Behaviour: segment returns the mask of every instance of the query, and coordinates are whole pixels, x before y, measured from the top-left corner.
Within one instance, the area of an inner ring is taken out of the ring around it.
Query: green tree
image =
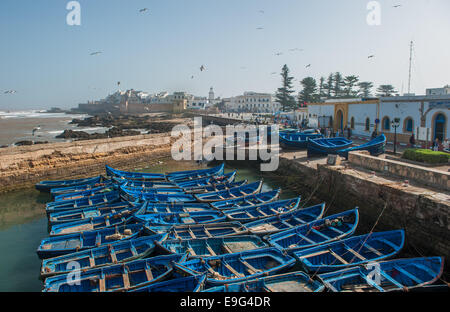
[[[358,96],[363,97],[371,97],[372,95],[372,89],[374,86],[372,82],[359,82],[358,85],[359,88],[358,92]]]
[[[303,89],[302,90],[299,94],[299,102],[302,103],[306,102],[308,103],[314,101],[317,97],[316,93],[317,89],[317,85],[316,80],[312,77],[306,77],[299,83],[301,84]]]
[[[326,81],[325,77],[322,76],[319,81],[318,97],[320,98],[321,97],[325,96],[325,90],[326,86],[325,79]]]
[[[344,79],[343,86],[344,84],[344,94],[348,97],[354,97],[357,95],[357,91],[353,89],[356,87],[360,77],[352,75],[350,76],[346,76]]]
[[[281,105],[282,111],[286,111],[288,109],[294,109],[296,106],[296,101],[292,93],[294,93],[292,82],[293,78],[289,76],[289,68],[285,64],[282,69],[281,75],[282,77],[282,87],[277,89],[276,97],[276,101]]]
[[[380,85],[377,89],[377,96],[382,97],[387,97],[392,96],[397,92],[394,87],[393,85]]]
[[[341,97],[343,92],[342,90],[344,85],[344,82],[342,74],[340,72],[336,72],[334,75],[334,85],[333,89],[334,97]]]
[[[328,78],[327,81],[325,88],[327,97],[329,98],[333,97],[332,96],[334,81],[334,74],[331,73]]]

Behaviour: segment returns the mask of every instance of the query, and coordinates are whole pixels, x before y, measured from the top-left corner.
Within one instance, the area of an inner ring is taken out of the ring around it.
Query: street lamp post
[[[395,118],[392,122],[392,126],[394,129],[394,154],[396,154],[397,140],[397,129],[400,125],[400,118]]]

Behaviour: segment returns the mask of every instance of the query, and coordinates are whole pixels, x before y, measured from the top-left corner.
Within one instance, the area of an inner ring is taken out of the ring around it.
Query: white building
[[[414,132],[416,136],[418,129],[421,134],[420,139],[425,141],[427,131],[428,133],[428,141],[433,141],[437,138],[441,141],[450,137],[449,117],[450,103],[450,94],[444,94],[442,95],[408,96],[383,97],[379,99],[372,100],[354,99],[334,101],[332,100],[321,103],[310,103],[308,106],[308,114],[310,126],[315,127],[331,127],[336,131],[350,126],[354,135],[370,137],[375,128],[378,133],[383,133],[387,136],[388,140],[392,142],[395,131],[392,121],[398,117],[400,121],[397,131],[397,141],[407,143]]]
[[[264,113],[274,113],[279,111],[280,107],[279,103],[275,102],[275,98],[272,94],[264,93],[248,92],[244,92],[244,94],[239,96],[233,97],[229,99],[229,102],[226,102],[226,107],[227,111],[232,112],[241,112]]]
[[[450,85],[447,85],[442,88],[437,88],[427,89],[426,91],[426,95],[445,95],[450,94]]]

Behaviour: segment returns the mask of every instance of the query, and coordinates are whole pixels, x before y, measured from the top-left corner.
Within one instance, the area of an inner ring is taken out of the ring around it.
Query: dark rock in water
[[[64,139],[88,139],[90,136],[91,135],[86,132],[81,131],[65,130],[63,133],[55,137],[55,138]]]
[[[20,141],[15,143],[16,146],[24,146],[33,145],[33,142],[31,141],[26,140],[24,141]]]

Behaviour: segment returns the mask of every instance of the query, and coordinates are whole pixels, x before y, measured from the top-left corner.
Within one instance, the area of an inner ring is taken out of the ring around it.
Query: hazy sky
[[[450,82],[450,17],[450,0],[381,0],[381,26],[369,26],[367,20],[367,0],[104,0],[79,0],[81,7],[81,26],[69,26],[66,22],[68,0],[0,0],[0,36],[2,40],[0,51],[0,109],[39,109],[54,106],[66,108],[75,107],[78,103],[103,98],[117,89],[116,81],[121,81],[121,89],[132,88],[149,92],[170,91],[185,91],[206,97],[210,87],[214,87],[217,96],[226,97],[241,94],[245,91],[274,92],[280,84],[280,76],[270,74],[281,70],[282,64],[287,64],[296,78],[327,76],[331,72],[340,71],[345,75],[355,74],[365,81],[372,81],[377,85],[385,83],[393,84],[398,91],[407,90],[409,52],[409,41],[415,41],[412,87],[412,92],[422,95],[427,87],[441,87]],[[9,89],[17,90],[17,94],[3,94]],[[101,55],[90,56],[95,51],[104,51]],[[148,12],[138,13],[140,8],[149,8]],[[199,69],[203,63],[207,69],[203,73]],[[300,88],[297,80],[294,87],[298,92]],[[305,51],[288,51],[297,48]],[[372,54],[377,56],[372,59],[367,58]]]

